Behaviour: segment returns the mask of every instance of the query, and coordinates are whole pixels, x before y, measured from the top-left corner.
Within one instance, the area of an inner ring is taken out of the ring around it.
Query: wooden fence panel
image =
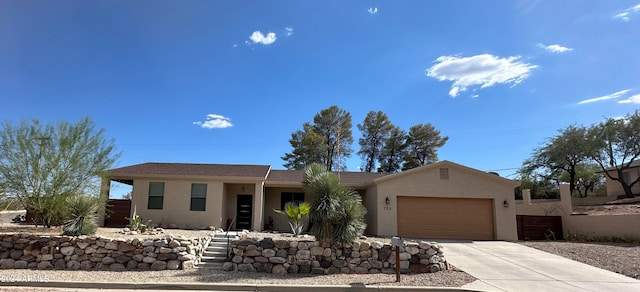
[[[519,240],[549,240],[553,239],[558,240],[563,240],[562,216],[540,216],[518,215],[516,216],[518,237]]]
[[[129,220],[131,208],[131,200],[121,199],[110,199],[107,204],[107,215],[105,219],[104,226],[107,227],[124,227],[129,224]]]

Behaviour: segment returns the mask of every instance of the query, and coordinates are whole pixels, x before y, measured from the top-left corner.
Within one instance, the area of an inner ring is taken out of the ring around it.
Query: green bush
[[[613,236],[593,235],[589,236],[575,233],[568,232],[566,238],[567,241],[583,242],[587,242],[606,243],[606,242],[613,243],[623,243],[640,244],[640,239],[628,236]]]
[[[100,200],[98,197],[86,195],[74,195],[67,197],[67,204],[66,208],[68,212],[63,225],[63,234],[73,236],[86,235],[90,235],[95,233],[97,229],[97,213]]]
[[[290,220],[289,224],[291,229],[294,236],[295,237],[301,234],[304,227],[302,221],[310,212],[310,205],[307,203],[286,202],[284,210],[280,210],[274,209],[273,211],[279,214],[285,215]]]
[[[360,237],[363,233],[366,227],[364,217],[366,213],[366,209],[362,204],[359,194],[351,189],[340,184],[339,178],[333,173],[326,170],[322,165],[317,164],[313,164],[305,169],[303,181],[305,192],[310,194],[312,198],[310,214],[311,233],[315,235],[318,240],[325,241],[331,241],[345,243],[352,242]]]
[[[130,222],[128,226],[131,231],[136,231],[144,233],[145,232],[149,229],[151,224],[152,220],[148,220],[146,224],[145,224],[140,216],[136,214],[135,214],[130,218],[126,218]]]

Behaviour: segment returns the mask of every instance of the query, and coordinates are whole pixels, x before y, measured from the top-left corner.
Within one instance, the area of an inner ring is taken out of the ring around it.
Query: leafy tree
[[[364,171],[369,172],[376,171],[376,162],[380,160],[385,141],[389,138],[393,126],[389,120],[387,115],[381,111],[370,111],[365,118],[362,124],[357,125],[358,129],[362,132],[362,136],[359,140],[360,149],[357,153],[365,162]]]
[[[427,123],[428,124],[418,124],[411,127],[406,140],[406,152],[403,166],[403,170],[411,169],[438,161],[437,150],[447,142],[448,138],[447,136],[442,137],[440,132],[431,124]]]
[[[575,190],[578,196],[582,198],[589,196],[589,192],[596,194],[595,193],[600,190],[604,187],[604,180],[601,174],[599,173],[600,169],[599,165],[592,163],[581,163],[576,166],[575,171]],[[565,172],[560,176],[560,180],[564,182],[569,182],[569,173]],[[573,195],[576,195],[574,191]]]
[[[608,119],[589,128],[588,133],[588,144],[592,147],[591,158],[599,165],[601,169],[609,179],[620,183],[627,197],[631,198],[635,195],[631,189],[640,181],[640,176],[633,181],[624,181],[623,173],[640,157],[640,112],[637,111],[633,114],[629,114],[621,119]]]
[[[273,211],[279,214],[285,215],[289,220],[289,224],[291,229],[294,236],[295,237],[301,234],[303,230],[304,226],[302,222],[305,217],[307,216],[310,211],[310,205],[307,203],[287,202],[284,207],[284,210],[280,210],[274,209]]]
[[[345,110],[341,109],[334,105],[326,109],[324,109],[314,116],[314,123],[313,127],[316,133],[323,137],[326,147],[326,151],[323,161],[328,170],[339,170],[343,168],[343,159],[348,158],[352,151],[351,147],[353,140],[351,128],[352,128],[351,114]]]
[[[345,243],[351,242],[360,237],[363,233],[366,227],[364,218],[366,211],[357,192],[340,184],[338,177],[333,173],[326,170],[325,166],[318,164],[313,164],[305,169],[303,180],[304,191],[312,196],[310,215],[311,233],[315,235],[318,240],[323,241],[331,241]]]
[[[586,139],[587,128],[573,125],[561,130],[558,135],[548,139],[544,145],[534,150],[532,157],[523,163],[522,173],[535,173],[548,179],[560,180],[560,177],[565,173],[572,194],[576,187],[578,166],[587,160],[590,154]]]
[[[352,151],[351,146],[353,139],[351,129],[352,125],[350,113],[334,105],[321,111],[315,115],[313,124],[305,123],[302,130],[299,130],[293,133],[290,142],[293,149],[291,153],[287,153],[281,158],[287,162],[283,165],[289,169],[302,169],[309,165],[319,162],[326,165],[327,169],[334,170],[339,170],[344,168],[343,163],[344,159],[350,156]]]
[[[291,134],[291,138],[289,141],[293,149],[291,153],[287,153],[281,158],[287,162],[282,165],[289,169],[303,169],[309,165],[315,163],[322,163],[326,145],[324,141],[324,138],[316,133],[312,125],[308,123],[304,123],[302,130],[298,130]]]
[[[559,199],[560,195],[557,181],[555,181],[539,176],[533,176],[523,175],[519,178],[521,183],[519,187],[516,187],[514,191],[516,199],[522,199],[522,189],[529,189],[531,199]]]
[[[113,164],[118,155],[114,153],[114,142],[105,138],[103,129],[96,129],[91,119],[85,118],[76,123],[61,122],[44,125],[37,120],[23,121],[17,125],[7,122],[3,123],[0,133],[0,193],[9,198],[15,198],[35,216],[35,220],[49,227],[54,223],[62,224],[68,203],[66,198],[76,195],[100,193],[98,177]]]
[[[406,132],[401,129],[397,127],[393,126],[390,131],[388,136],[384,141],[378,161],[382,172],[388,172],[390,173],[397,172],[400,170],[406,154]]]

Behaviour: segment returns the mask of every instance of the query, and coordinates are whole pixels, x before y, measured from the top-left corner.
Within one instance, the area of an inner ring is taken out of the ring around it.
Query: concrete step
[[[237,237],[229,237],[227,240],[227,237],[212,237],[210,241],[211,242],[218,242],[225,243],[225,245],[227,241],[231,242],[232,241],[240,239]]]
[[[227,258],[225,255],[221,256],[213,256],[205,255],[201,257],[201,262],[224,262],[228,259]]]
[[[227,232],[229,233],[225,232],[219,233],[221,232],[215,233],[213,237],[219,238],[234,237],[238,237],[241,232],[233,231],[231,231]]]
[[[227,257],[227,253],[226,250],[222,250],[224,251],[214,251],[216,252],[206,251],[203,255],[203,256],[218,257]]]
[[[223,262],[202,262],[195,266],[199,269],[222,269]]]
[[[209,245],[205,250],[205,252],[222,252],[226,253],[228,250],[226,246],[213,246]]]

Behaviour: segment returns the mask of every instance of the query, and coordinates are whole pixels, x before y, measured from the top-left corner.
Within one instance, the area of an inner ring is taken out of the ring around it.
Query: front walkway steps
[[[201,259],[201,262],[197,266],[197,268],[215,269],[222,269],[223,262],[227,261],[228,251],[228,242],[239,239],[238,232],[231,231],[229,232],[215,233],[211,238],[209,244],[206,249]]]

